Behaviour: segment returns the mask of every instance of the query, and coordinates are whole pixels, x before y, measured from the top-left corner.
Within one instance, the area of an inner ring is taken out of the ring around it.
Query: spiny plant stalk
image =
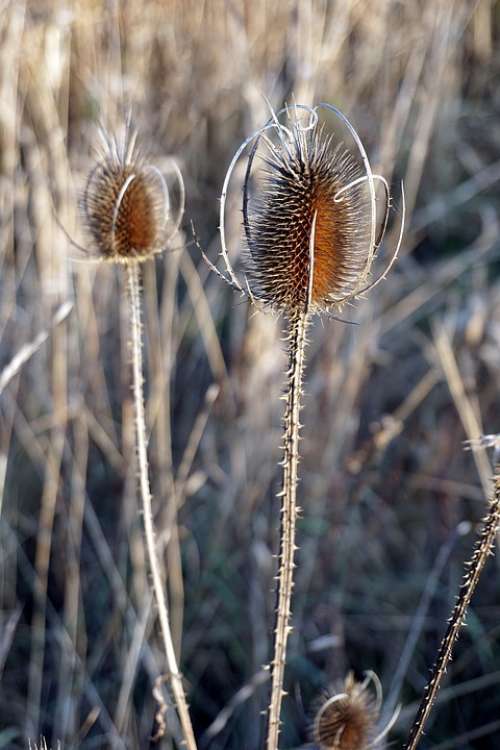
[[[489,556],[493,553],[497,534],[500,524],[500,462],[496,455],[493,493],[488,513],[486,517],[472,556],[466,566],[467,572],[464,578],[458,598],[452,612],[446,632],[439,649],[429,682],[426,687],[406,745],[404,750],[415,750],[423,733],[425,725],[439,690],[441,682],[446,672],[447,666],[451,658],[454,645],[458,637],[466,616],[467,610],[485,564]]]
[[[280,547],[276,611],[271,664],[271,683],[266,746],[268,750],[277,750],[278,745],[288,636],[290,631],[297,508],[296,500],[299,454],[299,421],[307,328],[313,314],[333,315],[343,304],[370,290],[382,280],[395,261],[401,241],[404,218],[404,197],[401,228],[396,248],[384,272],[374,280],[369,280],[371,266],[386,229],[389,210],[389,188],[384,178],[373,174],[365,150],[354,128],[339,110],[327,103],[312,107],[297,104],[272,113],[269,121],[240,145],[230,164],[223,184],[220,206],[221,253],[227,270],[224,274],[203,255],[210,268],[234,289],[254,303],[284,314],[288,322],[288,344],[289,364],[285,397],[283,462],[282,468]],[[244,282],[240,283],[230,262],[225,235],[225,207],[231,176],[239,159],[250,146],[242,195],[242,211],[246,245]],[[356,146],[358,157],[341,143],[334,143],[334,139],[319,122],[319,110],[327,110],[340,120],[349,132]],[[385,211],[378,235],[374,185],[377,179],[385,188]],[[253,169],[257,156],[261,157],[263,167]],[[286,125],[279,121],[286,114],[288,120]]]
[[[181,676],[178,669],[169,620],[167,605],[156,546],[152,511],[147,454],[143,386],[142,333],[140,298],[140,271],[137,263],[132,262],[127,264],[127,277],[130,306],[132,338],[133,386],[136,429],[136,435],[140,485],[147,552],[152,575],[153,583],[166,659],[173,693],[188,750],[196,750],[196,744]]]
[[[300,415],[307,328],[309,323],[308,312],[298,313],[290,319],[288,343],[289,360],[288,379],[286,390],[286,404],[283,422],[284,426],[282,489],[280,494],[282,498],[279,566],[274,653],[271,680],[271,697],[269,713],[269,730],[267,747],[277,747],[280,722],[280,710],[283,688],[287,642],[290,629],[291,600],[292,594],[295,545],[295,533],[297,514],[296,492],[298,479]]]
[[[196,743],[183,686],[176,659],[158,553],[156,548],[148,465],[143,383],[140,264],[164,250],[170,239],[180,226],[184,208],[184,187],[180,172],[174,163],[173,168],[178,181],[180,198],[178,214],[174,222],[170,221],[170,197],[165,178],[157,168],[147,164],[136,147],[136,134],[131,128],[128,120],[122,142],[102,132],[102,148],[100,159],[89,175],[81,203],[82,215],[93,244],[93,255],[96,259],[119,263],[126,266],[131,331],[136,443],[146,546],[169,678],[183,734],[183,743],[188,750],[196,750]]]

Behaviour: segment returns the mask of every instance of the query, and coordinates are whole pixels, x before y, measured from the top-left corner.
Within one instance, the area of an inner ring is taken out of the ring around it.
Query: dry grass
[[[378,172],[406,182],[409,227],[398,268],[351,316],[358,326],[327,322],[312,329],[304,413],[300,540],[282,745],[296,748],[306,743],[317,693],[352,670],[374,669],[382,679],[388,717],[400,699],[405,705],[392,737],[405,738],[473,542],[460,523],[476,524],[486,510],[483,489],[490,469],[486,455],[463,453],[461,441],[498,431],[500,370],[498,244],[500,8],[494,0],[397,2],[221,2],[27,2],[2,2],[0,26],[0,399],[0,748],[24,748],[43,734],[52,748],[145,748],[154,732],[160,640],[151,628],[152,608],[136,493],[132,395],[130,390],[127,315],[121,277],[113,268],[77,262],[59,223],[81,244],[75,206],[89,166],[97,119],[112,127],[128,103],[157,163],[176,155],[186,179],[187,212],[214,261],[217,253],[217,200],[226,167],[236,147],[267,116],[263,93],[278,107],[285,99],[334,101],[354,122]],[[278,510],[276,501],[283,359],[276,355],[280,326],[271,316],[253,315],[207,270],[190,244],[183,253],[173,251],[145,267],[146,416],[156,521],[165,561],[174,640],[179,649],[200,747],[258,749],[262,741],[266,686],[259,670],[268,659]],[[500,593],[494,563],[487,568],[428,732],[427,747],[497,748]],[[240,216],[228,206],[230,247],[242,249]],[[179,728],[167,710],[168,729],[178,738]],[[64,318],[60,306],[70,302],[74,310]]]

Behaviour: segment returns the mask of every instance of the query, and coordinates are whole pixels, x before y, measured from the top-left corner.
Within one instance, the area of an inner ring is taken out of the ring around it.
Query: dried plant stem
[[[277,750],[280,725],[281,704],[284,693],[283,688],[287,641],[290,629],[291,598],[292,594],[295,545],[295,531],[297,514],[296,493],[299,457],[298,448],[300,426],[299,422],[308,317],[306,312],[297,312],[290,319],[290,330],[288,342],[289,360],[288,378],[286,392],[286,406],[284,416],[284,447],[282,489],[280,495],[282,499],[281,512],[280,545],[277,604],[274,638],[274,652],[272,664],[271,687],[271,695],[268,718],[267,750]]]
[[[154,593],[157,605],[167,665],[173,693],[184,737],[185,745],[188,750],[196,750],[196,744],[181,676],[178,669],[169,620],[168,610],[155,542],[148,468],[143,388],[142,333],[140,295],[139,264],[131,261],[127,266],[127,274],[131,317],[133,368],[133,385],[136,426],[136,434],[141,496],[142,500],[146,545],[152,576]]]
[[[406,746],[404,750],[415,750],[422,735],[428,717],[440,687],[441,682],[452,654],[452,650],[464,621],[469,604],[488,556],[492,554],[497,532],[500,524],[500,463],[496,462],[495,470],[493,495],[489,510],[471,559],[467,566],[468,570],[465,576],[458,598],[453,610],[446,633],[443,639],[433,668],[431,677],[427,685]]]

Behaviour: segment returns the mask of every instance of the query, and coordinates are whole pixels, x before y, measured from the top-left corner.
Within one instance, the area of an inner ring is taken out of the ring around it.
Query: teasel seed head
[[[123,137],[119,139],[101,131],[102,145],[97,163],[89,174],[84,192],[80,202],[82,217],[93,244],[93,255],[102,260],[125,263],[143,261],[163,251],[181,223],[184,208],[184,187],[181,174],[175,162],[171,162],[172,168],[179,185],[179,205],[175,219],[171,219],[171,202],[167,182],[159,169],[147,163],[146,159],[136,146],[137,133],[127,121]]]
[[[395,261],[401,244],[404,222],[404,193],[402,203],[401,227],[396,247],[384,271],[376,279],[370,279],[371,268],[387,226],[390,204],[389,188],[385,179],[373,173],[364,148],[353,126],[336,107],[323,103],[313,107],[298,104],[272,113],[268,122],[242,143],[233,158],[227,172],[221,196],[220,218],[221,250],[227,273],[222,273],[205,257],[211,268],[231,286],[251,300],[292,316],[304,312],[331,313],[377,285],[386,275]],[[237,163],[247,148],[250,148],[243,188],[243,221],[246,240],[246,252],[243,259],[244,282],[238,279],[229,258],[225,233],[225,209],[230,180]],[[353,139],[356,149],[350,149],[333,137],[319,121],[319,110],[327,110],[340,120]],[[385,193],[385,209],[378,231],[377,222],[375,183],[382,183]],[[260,167],[254,167],[257,154],[263,158]],[[288,118],[286,125],[280,121],[285,112]],[[309,122],[304,125],[303,114],[309,114]],[[256,184],[250,196],[250,182]]]
[[[352,293],[366,266],[369,245],[367,203],[361,182],[336,200],[337,194],[347,185],[362,177],[362,171],[350,152],[341,144],[331,151],[332,138],[325,135],[324,127],[302,132],[296,124],[292,131],[293,140],[288,149],[280,149],[267,159],[263,186],[249,211],[246,231],[248,246],[248,277],[260,296],[273,306],[288,310],[303,309],[308,300],[312,308],[325,309],[334,301],[344,298]]]
[[[384,727],[380,728],[377,724],[382,706],[383,695],[380,680],[374,672],[366,671],[364,682],[357,682],[350,672],[337,692],[321,701],[314,720],[313,731],[314,740],[321,750],[375,750],[395,725],[401,710],[401,705],[397,706]],[[370,693],[370,684],[374,690]]]
[[[39,743],[32,744],[30,739],[28,741],[28,750],[51,750],[47,744],[46,738],[41,737]],[[58,743],[55,750],[61,750],[61,745],[62,744]]]
[[[341,692],[329,697],[322,705],[317,713],[314,723],[314,740],[322,750],[368,750],[375,737],[375,728],[378,715],[377,705],[372,695],[368,692],[366,679],[363,683],[356,682],[353,676],[350,672],[346,678]]]

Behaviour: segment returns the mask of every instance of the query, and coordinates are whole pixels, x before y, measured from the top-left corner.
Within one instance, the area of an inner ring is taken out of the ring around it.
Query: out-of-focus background
[[[318,697],[351,671],[375,670],[385,689],[381,725],[403,704],[392,738],[399,748],[412,719],[485,508],[491,468],[486,452],[464,452],[462,441],[499,430],[500,337],[499,216],[500,174],[500,6],[497,1],[309,0],[155,0],[1,0],[0,16],[0,748],[24,748],[43,733],[53,748],[146,748],[154,732],[164,663],[154,620],[136,491],[128,318],[122,269],[83,262],[59,225],[82,245],[87,241],[78,220],[77,200],[92,162],[97,124],[115,125],[129,105],[154,163],[166,168],[170,157],[177,159],[186,180],[187,208],[183,231],[170,252],[144,266],[147,411],[151,473],[175,636],[201,749],[259,750],[267,688],[262,667],[269,657],[276,547],[283,370],[282,321],[253,311],[207,269],[191,239],[190,220],[212,260],[218,256],[218,199],[227,166],[238,144],[269,116],[264,94],[273,103],[330,101],[345,111],[360,132],[375,170],[389,178],[395,197],[385,254],[393,247],[400,218],[399,181],[407,187],[407,227],[398,266],[368,299],[345,313],[357,326],[327,320],[311,330],[303,420],[298,568],[284,716],[283,747],[298,748],[310,742],[310,725]],[[485,572],[422,748],[498,748],[500,740],[500,578],[496,559]],[[241,248],[240,168],[228,204],[228,233],[235,259]],[[173,747],[166,737],[156,747]],[[168,731],[179,732],[171,716]]]

